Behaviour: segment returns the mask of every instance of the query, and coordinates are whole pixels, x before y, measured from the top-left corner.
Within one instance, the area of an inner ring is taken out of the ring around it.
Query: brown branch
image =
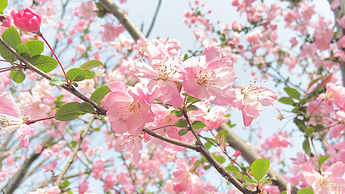
[[[179,141],[180,140],[176,140],[162,135],[150,130],[151,129],[145,128],[144,127],[143,132],[144,132],[150,135],[159,139],[175,145],[191,149],[197,151],[201,148],[200,147],[196,145],[191,144]]]
[[[4,189],[5,193],[14,193],[14,191],[18,188],[21,183],[23,178],[24,178],[26,173],[32,164],[41,154],[41,152],[39,153],[34,152],[26,159],[17,172],[8,182],[5,186]],[[49,142],[53,140],[53,137],[49,136],[42,142],[43,147],[42,152],[43,150]]]
[[[208,161],[224,178],[230,182],[238,189],[243,193],[246,194],[252,194],[259,193],[256,191],[251,191],[247,189],[244,185],[235,178],[218,162],[211,154],[208,150],[203,144],[200,139],[198,135],[193,128],[191,122],[190,124],[189,118],[187,114],[187,110],[181,110],[189,126],[189,128],[192,133],[197,140],[197,145],[201,147],[200,148],[198,151],[200,153],[205,157]]]
[[[1,38],[0,39],[0,43],[1,43],[13,54],[17,57],[19,61],[23,62],[26,66],[27,68],[37,73],[43,77],[51,81],[52,77],[39,69],[33,65],[20,55],[9,45]],[[61,87],[69,92],[74,95],[86,102],[88,102],[92,104],[99,112],[99,114],[106,115],[106,110],[93,101],[88,98],[78,91],[72,86],[70,87],[66,85],[61,86]]]
[[[154,17],[153,17],[151,25],[146,35],[146,37],[150,37],[149,36],[152,30],[158,14],[159,8],[160,10],[161,2],[163,0],[159,0],[158,6],[157,6]]]
[[[253,150],[250,146],[235,134],[227,124],[224,123],[220,125],[220,126],[217,130],[217,131],[226,130],[228,131],[228,135],[226,138],[227,142],[233,149],[238,150],[242,153],[242,157],[251,165],[254,161],[261,158],[259,154]],[[272,180],[273,185],[275,185],[279,187],[280,191],[282,191],[286,190],[286,187],[289,182],[278,173],[271,168],[269,168],[268,173]],[[297,194],[297,190],[296,186],[292,185],[292,188],[291,193],[293,194]]]
[[[112,2],[111,0],[99,0],[99,1],[101,4],[108,12],[113,14],[126,29],[130,34],[135,41],[137,41],[141,35],[142,36],[143,36],[141,32],[134,24],[130,19],[126,13]]]
[[[55,186],[59,186],[61,181],[63,178],[63,177],[67,172],[69,168],[73,163],[76,155],[79,150],[80,147],[83,140],[86,136],[88,132],[91,127],[93,120],[94,122],[95,117],[93,116],[90,120],[85,129],[84,130],[83,134],[81,135],[80,139],[76,145],[71,156],[70,156],[69,160],[64,168],[60,174],[58,175]]]

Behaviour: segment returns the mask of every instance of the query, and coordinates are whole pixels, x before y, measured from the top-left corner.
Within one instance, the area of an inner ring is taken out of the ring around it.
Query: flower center
[[[174,74],[177,73],[176,66],[171,63],[173,62],[169,61],[165,62],[164,64],[160,61],[158,62],[157,60],[157,62],[154,66],[155,70],[157,71],[159,75],[158,79],[160,79],[164,81],[168,81],[171,76],[172,78]]]
[[[133,120],[140,119],[140,117],[139,112],[138,114],[140,108],[140,104],[137,102],[125,102],[122,104],[122,108],[121,108],[116,112],[120,114],[121,118],[121,119],[125,120],[129,117]]]
[[[211,80],[217,78],[215,75],[215,71],[214,70],[207,72],[202,71],[204,70],[200,70],[198,74],[199,75],[195,74],[194,73],[194,77],[196,80],[197,84],[198,84],[202,87],[207,87],[207,83],[209,85],[214,85],[216,84],[210,81]]]

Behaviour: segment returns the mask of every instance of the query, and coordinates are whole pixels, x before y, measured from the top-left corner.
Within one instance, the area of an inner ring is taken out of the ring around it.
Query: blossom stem
[[[27,125],[35,123],[39,121],[43,121],[46,120],[55,118],[53,117],[46,117],[48,118],[44,118],[35,120],[30,120],[26,121],[26,123]]]
[[[68,86],[70,86],[70,82],[68,78],[67,77],[66,73],[60,61],[54,51],[51,47],[47,40],[44,38],[42,33],[40,32],[39,31],[37,35],[41,37],[47,45],[55,57],[59,64],[62,70],[66,80]]]

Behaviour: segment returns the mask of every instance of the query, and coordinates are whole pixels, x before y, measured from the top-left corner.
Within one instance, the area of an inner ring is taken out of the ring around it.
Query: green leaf
[[[191,104],[187,107],[187,111],[195,110],[199,110],[198,109],[195,105]]]
[[[222,137],[226,138],[228,135],[228,130],[224,129],[224,130],[219,131],[217,137]]]
[[[22,70],[12,70],[10,73],[11,77],[14,82],[19,83],[23,82],[25,79],[25,75]]]
[[[27,46],[26,45],[21,43],[21,44],[18,45],[16,49],[19,54],[23,56],[24,52],[25,53],[30,56],[29,54],[29,50]]]
[[[225,168],[227,171],[234,173],[239,173],[240,171],[237,167],[233,166],[229,166]]]
[[[262,158],[254,161],[251,166],[251,170],[254,178],[257,180],[261,180],[263,178],[270,166],[270,161],[266,158]]]
[[[303,189],[299,189],[297,192],[297,194],[314,194],[313,189],[311,188],[301,188]]]
[[[287,194],[287,191],[282,191],[281,194]]]
[[[84,112],[89,113],[93,112],[94,110],[94,108],[92,104],[88,102],[83,102],[82,104],[81,102],[79,109]]]
[[[291,99],[293,98],[285,97],[281,97],[278,101],[284,104],[293,105],[295,102]]]
[[[187,99],[187,103],[193,103],[201,100],[199,100],[199,99],[192,96],[188,95]]]
[[[64,83],[58,78],[54,77],[50,80],[49,84],[55,86],[62,86]]]
[[[188,134],[188,130],[184,128],[182,129],[178,132],[179,137],[180,136],[182,136],[186,134],[187,132]]]
[[[179,120],[175,122],[175,126],[182,128],[186,128],[187,126],[187,121],[184,119],[179,119]]]
[[[326,160],[327,162],[327,159],[331,156],[329,155],[324,155],[326,156],[321,156],[318,160],[318,161],[319,166],[323,166],[322,165]]]
[[[83,112],[80,111],[79,106],[80,108],[80,103],[76,102],[72,102],[64,105],[57,111],[55,115],[55,119],[59,120],[60,121],[70,121],[75,119],[79,117]]]
[[[176,111],[178,112],[175,112],[175,116],[178,117],[182,117],[183,115],[184,114],[180,111]]]
[[[306,154],[309,155],[311,154],[311,150],[310,145],[308,138],[304,140],[303,144],[303,148]]]
[[[290,97],[295,99],[300,100],[300,97],[301,95],[299,91],[293,88],[287,87],[285,87],[284,90]]]
[[[33,41],[29,41],[24,44],[27,46],[27,47],[29,51],[30,56],[33,57],[37,55],[40,55],[44,50],[44,43],[42,41],[36,40],[31,40]]]
[[[215,139],[214,139],[207,137],[206,138],[207,140],[215,144],[216,144],[216,143]]]
[[[75,148],[77,144],[77,142],[73,140],[71,143],[72,148]]]
[[[70,184],[71,183],[67,180],[64,180],[62,184],[61,185],[62,188],[67,188]]]
[[[208,142],[207,141],[204,145],[208,150],[212,147],[212,144]]]
[[[83,81],[85,79],[86,75],[85,71],[83,69],[79,68],[74,68],[70,69],[67,73],[67,78],[71,81]]]
[[[243,177],[245,180],[246,181],[250,183],[256,183],[246,175],[243,175]]]
[[[104,96],[110,92],[108,86],[103,86],[99,88],[93,92],[90,99],[95,102],[99,105],[101,105],[100,101],[104,98]]]
[[[2,35],[3,40],[14,49],[16,49],[18,45],[22,43],[18,31],[12,26],[8,28]],[[0,55],[7,61],[11,63],[15,62],[18,59],[2,44],[0,44]]]
[[[213,156],[216,160],[217,161],[221,164],[225,162],[226,160],[223,156],[219,155],[218,156],[214,153],[212,153]]]
[[[202,121],[193,121],[192,124],[193,129],[201,129],[205,127],[206,127],[206,123],[205,125]]]
[[[314,130],[314,128],[313,127],[309,127],[305,129],[305,136],[308,137],[313,134]]]
[[[8,0],[0,0],[0,11],[2,11],[6,8],[8,4]]]
[[[93,79],[94,77],[94,75],[92,71],[90,70],[86,70],[85,73],[86,77],[85,75],[85,79]]]
[[[58,63],[54,58],[48,56],[42,55],[37,55],[33,57],[28,61],[39,69],[46,73],[47,73],[53,70],[57,67]]]
[[[319,125],[314,126],[315,132],[319,131],[323,129],[324,129],[326,128],[322,125],[318,124]]]
[[[79,67],[84,70],[89,70],[96,67],[101,66],[103,66],[103,63],[101,61],[97,60],[92,60],[88,61]]]

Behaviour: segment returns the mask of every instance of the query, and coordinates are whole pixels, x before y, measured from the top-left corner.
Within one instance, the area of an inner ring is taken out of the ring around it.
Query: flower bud
[[[40,31],[41,17],[34,11],[30,8],[26,8],[22,9],[17,12],[14,9],[11,13],[11,15],[14,21],[14,24],[20,28],[26,31],[34,33],[38,33]]]

